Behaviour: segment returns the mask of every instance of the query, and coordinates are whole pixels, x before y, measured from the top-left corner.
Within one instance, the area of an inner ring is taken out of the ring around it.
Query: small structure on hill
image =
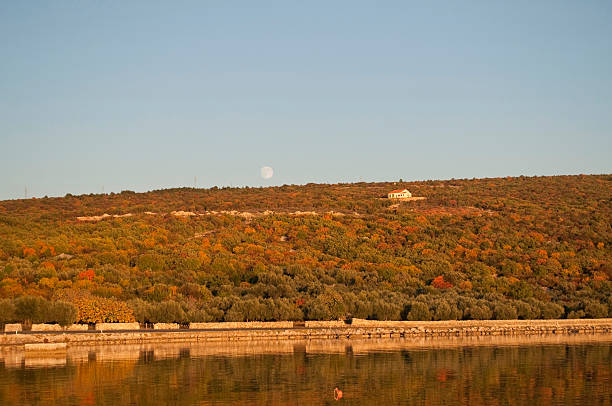
[[[388,198],[391,199],[400,199],[411,198],[412,196],[411,192],[410,192],[406,189],[396,189],[398,190],[393,190],[388,193]]]

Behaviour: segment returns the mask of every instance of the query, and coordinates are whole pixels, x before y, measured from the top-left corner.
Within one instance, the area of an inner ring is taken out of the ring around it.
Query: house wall
[[[388,198],[409,198],[413,195],[409,192],[405,193],[390,193],[388,194]]]

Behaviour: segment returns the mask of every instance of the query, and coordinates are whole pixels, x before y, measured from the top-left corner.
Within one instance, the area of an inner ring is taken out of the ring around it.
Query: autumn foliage
[[[85,292],[76,292],[67,290],[62,292],[58,292],[57,297],[62,299],[74,305],[77,310],[77,322],[82,323],[115,322],[131,322],[135,321],[132,309],[125,303],[113,298],[107,298],[95,296]]]
[[[78,309],[78,320],[85,322],[171,319],[185,321],[338,319],[346,317],[423,320],[508,318],[607,317],[612,315],[612,175],[585,176],[581,175],[411,182],[366,183],[252,188],[170,189],[141,194],[127,191],[118,194],[73,196],[0,202],[0,298],[39,297],[73,303]],[[395,203],[384,198],[388,191],[402,187],[427,200]]]

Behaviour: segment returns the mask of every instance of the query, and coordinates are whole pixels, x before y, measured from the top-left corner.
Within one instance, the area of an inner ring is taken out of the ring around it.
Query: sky
[[[173,187],[256,186],[291,184],[440,179],[532,175],[612,173],[612,1],[356,1],[128,1],[64,1],[0,1],[0,200],[30,197],[106,192],[141,191]],[[262,179],[260,169],[266,165],[275,169],[271,179]]]

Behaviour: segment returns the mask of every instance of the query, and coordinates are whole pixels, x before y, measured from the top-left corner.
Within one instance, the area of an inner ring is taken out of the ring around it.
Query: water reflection
[[[156,405],[163,404],[186,405],[322,405],[326,404],[385,405],[404,404],[427,405],[485,405],[612,404],[612,337],[592,336],[528,338],[482,337],[473,339],[433,339],[362,341],[213,343],[158,345],[113,345],[93,347],[70,347],[63,358],[32,357],[20,351],[5,349],[0,353],[0,405]],[[343,390],[344,397],[339,403],[333,400],[333,389],[337,386]]]

